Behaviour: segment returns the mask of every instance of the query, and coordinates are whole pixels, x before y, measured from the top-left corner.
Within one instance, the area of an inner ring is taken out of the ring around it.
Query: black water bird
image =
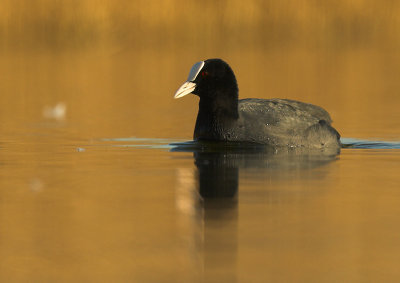
[[[209,59],[204,61],[197,62],[191,69],[187,80],[177,91],[174,98],[180,98],[188,94],[192,93],[200,97],[198,114],[194,132],[194,140],[202,140],[236,142],[246,142],[264,144],[275,147],[282,147],[333,148],[341,149],[340,134],[330,125],[332,121],[328,112],[319,106],[288,99],[238,99],[238,86],[234,73],[228,64],[220,59]]]

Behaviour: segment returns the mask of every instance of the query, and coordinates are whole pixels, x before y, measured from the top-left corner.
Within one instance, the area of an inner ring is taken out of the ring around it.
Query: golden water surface
[[[193,63],[206,58],[221,57],[229,63],[237,76],[241,98],[291,98],[320,105],[329,111],[342,137],[393,142],[400,140],[400,5],[395,1],[163,1],[17,1],[2,0],[0,6],[0,282],[398,282],[400,278],[400,150],[393,148],[345,148],[335,159],[297,154],[268,154],[264,152],[201,151],[191,148],[176,149],[168,144],[191,140],[199,99],[193,95],[174,101],[173,94],[186,78]]]

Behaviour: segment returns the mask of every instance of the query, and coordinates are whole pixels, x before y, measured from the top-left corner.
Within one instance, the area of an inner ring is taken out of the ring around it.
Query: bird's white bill
[[[174,96],[175,99],[180,98],[184,96],[193,92],[196,86],[196,84],[192,82],[188,81],[187,81],[177,90]]]
[[[204,61],[200,61],[200,62],[195,63],[192,67],[189,73],[189,75],[187,79],[187,81],[194,81],[201,70],[204,66],[205,62]]]

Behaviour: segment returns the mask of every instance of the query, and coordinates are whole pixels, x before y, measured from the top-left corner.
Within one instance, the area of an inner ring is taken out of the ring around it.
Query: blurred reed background
[[[309,47],[348,47],[376,45],[383,45],[390,49],[398,49],[400,41],[400,2],[391,0],[379,1],[363,0],[341,1],[319,1],[315,0],[299,1],[264,1],[256,0],[240,1],[236,0],[226,1],[195,1],[173,0],[164,1],[88,0],[79,1],[75,0],[64,1],[44,0],[20,1],[2,0],[0,7],[0,40],[3,48],[24,48],[28,47],[53,48],[65,48],[87,46],[100,43],[109,44],[127,44],[141,47],[161,44],[170,45],[192,45],[204,42],[205,38],[214,44],[228,47],[232,44],[247,45],[251,44],[264,48],[282,47],[300,44]]]
[[[241,97],[269,98],[274,97],[297,99],[323,106],[332,114],[336,126],[345,137],[398,139],[398,134],[392,130],[399,127],[400,116],[398,112],[400,83],[398,77],[400,70],[400,1],[359,0],[347,1],[256,1],[194,1],[172,0],[167,1],[83,0],[58,1],[49,0],[16,1],[1,0],[0,9],[0,102],[2,106],[0,116],[9,121],[10,114],[28,121],[37,121],[44,107],[63,101],[67,107],[67,121],[83,127],[81,132],[88,133],[92,136],[137,135],[191,138],[198,103],[192,98],[176,101],[171,98],[176,89],[186,77],[190,67],[196,61],[219,56],[229,62],[237,75]],[[0,127],[14,127],[3,123]]]

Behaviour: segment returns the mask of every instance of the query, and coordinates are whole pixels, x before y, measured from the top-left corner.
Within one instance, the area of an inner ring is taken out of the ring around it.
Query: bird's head
[[[191,93],[197,95],[201,98],[212,99],[222,98],[227,99],[231,97],[238,98],[238,88],[235,76],[229,65],[221,59],[209,59],[207,60],[198,62],[194,64],[189,73],[189,75],[186,81],[176,92],[174,98],[180,98]]]

